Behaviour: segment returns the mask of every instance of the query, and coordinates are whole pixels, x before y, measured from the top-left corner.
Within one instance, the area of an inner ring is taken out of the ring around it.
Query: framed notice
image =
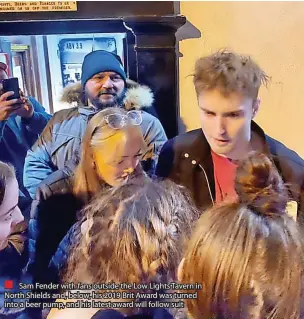
[[[32,12],[55,11],[77,11],[77,1],[22,1],[24,2],[18,1],[0,1],[0,13],[9,12]]]

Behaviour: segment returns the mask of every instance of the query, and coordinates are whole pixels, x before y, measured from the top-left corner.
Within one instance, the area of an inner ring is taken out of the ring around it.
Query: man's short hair
[[[204,91],[216,89],[220,91],[225,97],[233,93],[239,93],[245,96],[255,99],[257,98],[259,89],[262,84],[267,85],[269,78],[263,70],[248,56],[237,54],[228,50],[221,50],[214,54],[198,59],[195,65],[194,79],[194,83],[197,95]]]

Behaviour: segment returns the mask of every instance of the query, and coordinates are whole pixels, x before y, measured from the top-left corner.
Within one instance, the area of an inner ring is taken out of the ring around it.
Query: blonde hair
[[[281,178],[270,160],[264,155],[250,155],[249,160],[240,164],[237,170],[236,188],[239,198],[238,202],[221,204],[210,209],[201,216],[188,247],[182,267],[180,279],[184,283],[190,283],[197,282],[202,284],[203,289],[198,291],[198,300],[185,300],[188,310],[193,318],[280,318],[301,318],[301,309],[303,273],[303,244],[302,235],[296,223],[286,214],[287,193]]]
[[[251,57],[234,53],[234,52],[227,50],[220,50],[214,54],[198,59],[195,65],[194,79],[194,83],[197,95],[198,95],[203,91],[217,89],[226,97],[232,93],[240,93],[245,96],[255,99],[257,98],[259,89],[262,83],[267,84],[269,78],[263,70],[253,61]]]
[[[105,182],[101,180],[94,165],[94,150],[99,149],[103,149],[106,157],[108,153],[107,147],[113,139],[119,137],[119,143],[115,142],[115,146],[118,152],[126,142],[130,129],[138,136],[142,143],[142,150],[146,150],[146,145],[141,132],[140,126],[136,126],[129,124],[126,125],[122,128],[118,129],[114,129],[107,124],[105,120],[105,117],[110,114],[117,113],[122,115],[126,115],[127,111],[121,108],[111,107],[98,112],[89,122],[82,141],[81,158],[76,170],[74,177],[74,184],[73,191],[75,195],[80,197],[86,202],[88,202],[92,196],[104,188]],[[116,156],[120,156],[117,152]]]
[[[122,283],[147,283],[151,282],[166,283],[175,278],[178,264],[181,258],[184,239],[189,237],[192,222],[198,218],[198,213],[191,202],[188,195],[183,188],[169,181],[153,181],[146,177],[141,177],[104,193],[102,197],[97,197],[84,209],[83,214],[89,225],[85,233],[75,245],[72,250],[65,277],[65,281],[93,283],[111,282]]]

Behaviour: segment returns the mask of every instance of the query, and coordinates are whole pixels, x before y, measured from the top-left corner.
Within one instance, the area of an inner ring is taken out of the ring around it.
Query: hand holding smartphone
[[[23,118],[30,118],[33,114],[33,108],[32,104],[28,100],[28,99],[22,96],[22,93],[19,88],[18,78],[11,78],[9,79],[5,79],[1,81],[2,89],[0,95],[0,121],[7,120],[10,116],[14,114],[19,116]]]

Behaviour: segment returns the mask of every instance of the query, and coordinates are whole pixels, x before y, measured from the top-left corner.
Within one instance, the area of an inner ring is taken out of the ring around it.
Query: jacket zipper
[[[212,203],[213,207],[215,204],[215,202],[213,198],[210,185],[208,177],[204,168],[199,162],[198,164],[196,160],[192,160],[191,163],[193,165],[199,164],[198,165],[199,167],[203,172],[204,173],[207,184],[208,189],[209,193]],[[185,153],[184,156],[185,158],[189,158],[189,154],[187,153]]]
[[[204,173],[206,180],[208,188],[209,194],[213,205],[214,207],[215,203],[212,195],[210,184],[208,178],[208,177],[205,170],[201,164],[199,163],[198,165],[200,168]]]

